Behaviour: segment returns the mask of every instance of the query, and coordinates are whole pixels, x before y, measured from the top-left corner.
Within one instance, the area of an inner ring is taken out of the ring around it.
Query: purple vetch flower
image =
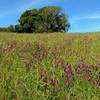
[[[79,64],[78,63],[77,68],[81,68],[81,64]]]
[[[75,70],[76,74],[79,75],[81,74],[82,66],[82,64],[78,64]]]
[[[84,71],[87,71],[88,69],[88,65],[86,64],[82,64],[82,67]]]
[[[83,72],[83,71],[88,72],[89,68],[87,64],[83,64],[81,63],[79,64],[78,64],[75,70],[76,74],[79,75]]]
[[[68,76],[72,74],[73,73],[71,65],[69,65],[67,64],[64,69],[65,74]]]
[[[51,79],[51,82],[49,82],[53,85],[54,85],[58,84],[58,80],[56,79]]]
[[[17,45],[16,41],[11,42],[13,43],[8,43],[8,44],[5,48],[4,47],[2,51],[5,53],[9,53],[9,52],[14,50],[16,47],[16,43]]]
[[[96,64],[95,66],[96,68],[100,68],[100,64]]]
[[[63,68],[64,64],[64,61],[62,60],[57,60],[53,63],[58,66],[62,66]]]

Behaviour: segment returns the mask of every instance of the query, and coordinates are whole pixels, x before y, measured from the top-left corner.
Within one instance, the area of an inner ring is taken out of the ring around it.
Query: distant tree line
[[[9,27],[0,27],[0,32],[17,32],[14,25],[10,25]]]
[[[8,31],[22,33],[24,32],[29,33],[40,33],[47,32],[45,33],[54,32],[63,32],[68,31],[68,30],[70,26],[68,19],[63,13],[61,8],[56,6],[47,6],[49,7],[45,7],[38,9],[26,10],[21,16],[18,21],[19,23],[19,24],[14,26],[12,25],[8,26],[10,27],[4,28],[0,28],[0,31]]]

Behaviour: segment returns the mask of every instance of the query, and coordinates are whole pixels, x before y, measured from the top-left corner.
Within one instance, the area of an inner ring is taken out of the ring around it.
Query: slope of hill
[[[100,98],[100,33],[89,33],[83,34],[79,33],[73,34],[64,34],[58,33],[52,34],[24,34],[6,33],[2,33],[1,31],[0,36],[0,100],[66,100],[99,100]]]

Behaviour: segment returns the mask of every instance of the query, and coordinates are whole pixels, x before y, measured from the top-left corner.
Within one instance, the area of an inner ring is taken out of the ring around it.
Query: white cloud
[[[100,19],[100,15],[92,15],[88,16],[84,16],[71,19],[73,20],[81,20],[94,19]]]
[[[98,13],[94,13],[89,15],[76,17],[70,19],[71,21],[71,23],[76,23],[77,21],[88,20],[100,20],[100,12],[96,12]]]
[[[90,15],[81,16],[70,18],[70,22],[73,28],[77,30],[81,29],[80,28],[80,27],[84,27],[86,28],[82,28],[81,32],[82,31],[100,31],[100,22],[99,24],[100,20],[100,9],[99,11],[89,14]],[[81,21],[85,23],[81,24],[78,22],[82,22]],[[93,21],[93,24],[91,24],[91,21]]]

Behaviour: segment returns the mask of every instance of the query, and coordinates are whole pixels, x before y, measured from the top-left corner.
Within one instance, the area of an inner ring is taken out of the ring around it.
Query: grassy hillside
[[[64,34],[58,33],[52,34],[25,34],[5,33],[0,33],[0,100],[100,100],[100,33],[96,33],[76,34]]]

